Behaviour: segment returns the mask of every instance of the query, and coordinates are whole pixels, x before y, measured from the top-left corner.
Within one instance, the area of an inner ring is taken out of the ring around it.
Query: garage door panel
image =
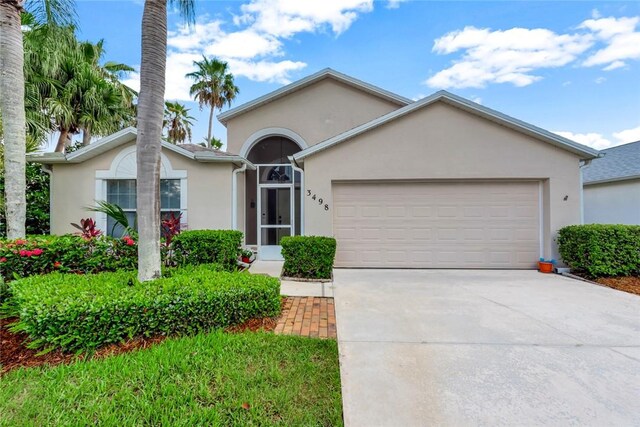
[[[537,182],[445,182],[403,183],[399,182],[334,184],[334,234],[338,241],[336,267],[402,267],[425,268],[533,268],[539,253],[539,191]]]

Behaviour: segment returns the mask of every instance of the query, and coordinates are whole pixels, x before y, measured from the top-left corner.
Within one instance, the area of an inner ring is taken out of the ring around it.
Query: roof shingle
[[[592,160],[591,164],[583,169],[583,181],[585,184],[605,181],[612,181],[626,179],[637,176],[640,177],[640,141],[636,141],[600,151],[605,156]]]

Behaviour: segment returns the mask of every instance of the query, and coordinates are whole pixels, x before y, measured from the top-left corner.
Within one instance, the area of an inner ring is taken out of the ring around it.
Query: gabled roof
[[[640,180],[640,141],[636,141],[607,149],[601,151],[603,156],[592,161],[591,164],[583,168],[583,182],[585,185],[638,178]]]
[[[444,102],[455,107],[492,121],[501,125],[564,149],[587,159],[598,157],[598,151],[530,124],[504,114],[445,91],[439,91],[427,97],[366,123],[310,147],[297,153],[293,157],[296,161],[300,161],[309,156],[355,137],[415,111],[428,106],[437,102]]]
[[[399,106],[404,106],[413,102],[412,100],[349,76],[329,68],[326,68],[322,70],[283,87],[251,101],[229,110],[217,116],[218,120],[226,125],[229,120],[237,116],[257,108],[327,78],[331,78],[338,81],[396,104]]]
[[[49,152],[28,154],[26,159],[29,161],[46,164],[75,163],[80,163],[95,157],[105,152],[113,149],[130,142],[136,138],[138,130],[134,127],[128,127],[93,143],[76,151],[67,154],[63,153],[53,153]],[[203,162],[228,162],[240,164],[247,164],[250,169],[256,168],[252,163],[240,156],[222,151],[203,147],[193,144],[187,144],[177,145],[162,141],[162,148],[196,161]]]

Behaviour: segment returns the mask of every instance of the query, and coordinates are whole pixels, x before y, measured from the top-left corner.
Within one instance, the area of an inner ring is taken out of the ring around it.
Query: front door
[[[294,205],[293,201],[294,193],[293,172],[290,165],[267,165],[258,167],[258,258],[264,260],[282,260],[280,241],[282,237],[292,235],[294,228]]]

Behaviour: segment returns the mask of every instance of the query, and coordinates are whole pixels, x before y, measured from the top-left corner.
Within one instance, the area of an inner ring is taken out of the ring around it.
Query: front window
[[[124,179],[122,180],[107,180],[107,202],[116,204],[122,208],[126,215],[130,226],[135,228],[136,206],[136,181],[132,179]],[[161,220],[167,218],[173,213],[176,217],[182,212],[181,201],[181,184],[179,179],[162,179],[160,185]],[[111,217],[107,217],[107,235],[121,238],[124,234],[124,229],[118,225],[114,229],[115,222]]]

